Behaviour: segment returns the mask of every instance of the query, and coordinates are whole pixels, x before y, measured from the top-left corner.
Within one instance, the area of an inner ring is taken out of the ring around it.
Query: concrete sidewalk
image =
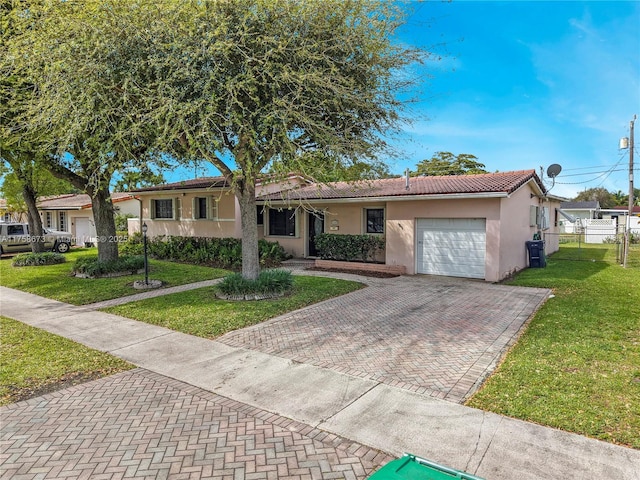
[[[623,447],[465,407],[457,404],[364,379],[250,350],[230,346],[82,307],[72,306],[0,286],[0,314],[46,330],[120,357],[146,369],[263,410],[271,412],[394,455],[410,452],[490,480],[511,479],[640,479],[640,451]]]

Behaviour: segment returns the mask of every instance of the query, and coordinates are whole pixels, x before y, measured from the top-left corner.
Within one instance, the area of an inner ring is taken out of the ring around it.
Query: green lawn
[[[105,309],[107,312],[158,325],[182,332],[207,338],[215,338],[227,332],[255,324],[288,312],[334,297],[345,294],[363,287],[363,285],[357,282],[320,277],[302,276],[294,276],[294,289],[290,295],[278,299],[242,302],[220,300],[215,297],[213,288],[204,288],[145,300]]]
[[[467,404],[471,406],[640,449],[640,267],[624,269],[615,263],[614,245],[583,246],[579,252],[576,245],[562,245],[560,252],[549,257],[547,268],[525,270],[509,283],[517,285],[552,288],[555,295],[538,312],[527,330],[496,372]]]
[[[10,258],[3,258],[0,262],[0,285],[36,294],[45,297],[76,305],[81,305],[116,298],[141,292],[132,288],[134,280],[144,280],[144,274],[111,278],[87,279],[72,277],[70,273],[75,260],[84,256],[97,255],[97,249],[92,249],[73,249],[70,253],[66,254],[67,262],[59,265],[30,267],[12,267]],[[150,260],[149,279],[160,280],[167,286],[173,286],[222,277],[230,272],[209,267],[189,265],[163,261]]]
[[[67,386],[102,377],[133,368],[130,364],[108,354],[91,349],[67,339],[4,317],[0,317],[0,329],[2,333],[2,341],[0,345],[0,405],[4,405],[35,396]]]

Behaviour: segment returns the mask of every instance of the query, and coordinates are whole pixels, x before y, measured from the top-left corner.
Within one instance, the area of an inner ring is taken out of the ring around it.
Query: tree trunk
[[[29,184],[25,183],[23,185],[23,197],[27,206],[28,212],[27,220],[28,219],[29,232],[31,239],[31,249],[33,253],[40,253],[45,251],[44,236],[42,221],[37,208],[37,203],[36,194]]]
[[[97,235],[98,257],[99,261],[110,261],[118,259],[118,246],[114,216],[113,204],[108,190],[99,188],[92,192],[87,192],[91,195],[94,221]]]
[[[258,232],[256,212],[255,190],[255,186],[251,181],[241,180],[238,187],[235,192],[239,202],[241,219],[242,235],[242,276],[247,279],[252,280],[256,279],[260,272],[258,241]]]

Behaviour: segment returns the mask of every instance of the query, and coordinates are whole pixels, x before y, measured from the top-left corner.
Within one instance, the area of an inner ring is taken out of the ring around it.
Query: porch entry
[[[307,224],[308,224],[308,257],[318,257],[318,252],[314,242],[316,235],[324,233],[324,214],[317,212],[309,212]]]

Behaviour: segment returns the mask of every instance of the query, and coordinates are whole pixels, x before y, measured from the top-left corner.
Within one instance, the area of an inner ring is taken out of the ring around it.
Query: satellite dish
[[[548,167],[547,172],[547,176],[553,179],[561,172],[562,168],[559,164],[553,164]]]

